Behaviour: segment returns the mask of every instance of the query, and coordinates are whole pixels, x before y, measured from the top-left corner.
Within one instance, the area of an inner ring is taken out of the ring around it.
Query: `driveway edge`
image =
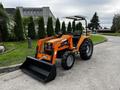
[[[15,64],[17,65],[13,65],[5,67],[0,67],[0,75],[2,73],[6,73],[11,72],[17,70],[18,70],[21,65],[22,64]]]

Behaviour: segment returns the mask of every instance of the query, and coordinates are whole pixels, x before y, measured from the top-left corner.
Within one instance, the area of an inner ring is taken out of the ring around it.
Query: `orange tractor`
[[[86,30],[86,34],[78,34],[78,33],[74,35],[75,34],[60,35],[62,34],[55,36],[49,37],[42,39],[38,40],[37,45],[36,53],[35,58],[33,57],[28,56],[26,59],[26,60],[21,66],[22,71],[26,73],[39,80],[41,80],[45,82],[51,81],[51,80],[55,79],[56,75],[56,59],[59,58],[61,59],[61,65],[63,68],[63,69],[67,70],[71,69],[74,64],[75,60],[75,56],[76,54],[80,54],[80,57],[84,60],[89,60],[91,58],[93,51],[93,44],[91,40],[87,34],[87,28]],[[81,20],[87,20],[83,17],[79,16],[73,16],[71,17],[67,17],[65,18],[76,20],[74,21]],[[87,23],[86,24],[87,26]]]

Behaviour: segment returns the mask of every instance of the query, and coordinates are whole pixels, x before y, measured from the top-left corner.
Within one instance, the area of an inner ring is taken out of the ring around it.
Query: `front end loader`
[[[73,35],[75,34],[60,35],[49,37],[42,39],[38,40],[37,45],[35,57],[31,57],[29,56],[27,57],[25,62],[20,67],[22,71],[37,79],[38,80],[40,80],[44,82],[48,82],[55,79],[57,73],[56,72],[56,59],[59,58],[61,59],[61,67],[62,65],[63,69],[68,70],[72,68],[74,64],[75,60],[75,55],[78,54],[80,55],[83,60],[89,60],[91,58],[93,51],[93,44],[91,40],[87,34],[87,30],[86,28],[86,33],[85,35],[81,34]],[[65,17],[69,19],[80,20],[85,20],[85,18],[80,16],[74,16],[70,17]]]

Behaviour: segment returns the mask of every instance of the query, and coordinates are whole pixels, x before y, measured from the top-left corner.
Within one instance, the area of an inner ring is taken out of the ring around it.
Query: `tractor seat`
[[[73,46],[76,47],[79,40],[81,36],[82,35],[73,35]]]

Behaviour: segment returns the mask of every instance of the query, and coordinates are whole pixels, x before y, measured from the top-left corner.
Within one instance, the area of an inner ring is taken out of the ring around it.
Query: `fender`
[[[81,36],[78,42],[77,47],[77,51],[79,51],[80,46],[81,46],[85,39],[90,38],[90,36],[86,36],[82,35]]]

